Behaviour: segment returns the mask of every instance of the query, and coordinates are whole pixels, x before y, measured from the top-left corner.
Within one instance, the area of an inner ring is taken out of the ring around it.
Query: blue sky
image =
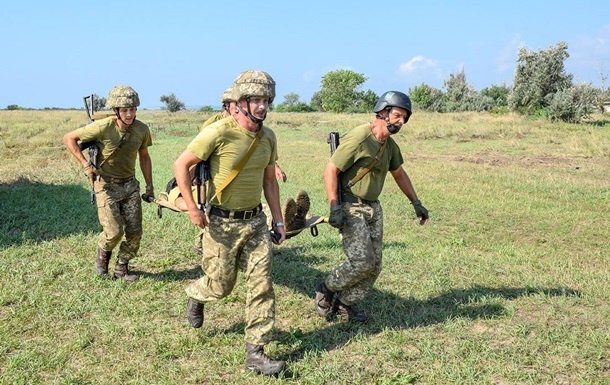
[[[512,84],[519,46],[537,52],[563,41],[567,43],[570,56],[565,63],[566,70],[578,82],[590,82],[600,88],[603,75],[610,75],[610,5],[607,0],[591,1],[434,1],[387,0],[383,1],[292,1],[288,0],[242,1],[167,0],[45,1],[3,1],[0,7],[0,32],[3,54],[0,63],[0,109],[12,104],[30,108],[58,107],[62,108],[81,107],[83,96],[94,93],[104,97],[114,85],[129,84],[139,92],[143,108],[161,108],[160,96],[173,93],[189,107],[218,104],[221,94],[242,70],[261,69],[272,75],[277,83],[277,104],[289,93],[297,93],[302,101],[309,102],[313,93],[320,89],[321,76],[332,70],[347,69],[363,74],[368,79],[361,88],[380,94],[391,89],[405,92],[423,82],[439,89],[450,74],[464,70],[467,82],[478,90],[496,84]]]

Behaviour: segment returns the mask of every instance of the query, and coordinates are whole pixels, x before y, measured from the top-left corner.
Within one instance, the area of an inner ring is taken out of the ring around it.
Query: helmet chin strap
[[[391,134],[395,134],[399,132],[401,128],[401,127],[395,125],[390,123],[389,120],[389,116],[383,117],[378,113],[376,114],[376,118],[384,120],[386,123],[386,127],[390,133]]]
[[[119,113],[119,108],[115,108],[115,113],[118,119],[125,125],[126,125],[128,129],[131,125],[132,124],[127,124],[121,117]],[[134,114],[134,118],[133,121],[135,121],[136,117]],[[133,125],[133,122],[132,123]]]
[[[245,99],[247,103],[247,111],[244,111],[240,105],[238,103],[237,106],[238,110],[243,114],[247,116],[253,123],[260,125],[262,124],[266,117],[266,113],[262,120],[252,115],[250,107],[250,98],[248,97]]]

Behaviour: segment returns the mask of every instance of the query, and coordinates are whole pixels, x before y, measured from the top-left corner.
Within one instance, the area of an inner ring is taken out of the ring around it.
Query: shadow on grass
[[[344,345],[357,334],[374,335],[389,329],[403,329],[433,325],[457,318],[475,319],[490,319],[508,316],[508,310],[502,305],[502,301],[533,295],[541,294],[549,296],[581,296],[578,291],[568,288],[510,287],[496,287],[474,286],[467,289],[452,289],[438,296],[424,300],[400,297],[390,292],[373,289],[364,302],[360,306],[370,317],[366,323],[359,323],[331,320],[325,328],[308,333],[281,332],[278,340],[290,343],[296,339],[300,341],[299,347],[288,354],[284,359],[299,360],[312,352],[333,350]],[[313,313],[313,300],[311,309]]]
[[[0,211],[2,218],[0,222],[0,247],[18,245],[29,242],[37,242],[46,241],[74,234],[97,231],[101,228],[98,221],[96,206],[91,204],[89,191],[82,186],[76,185],[52,185],[34,181],[22,177],[9,184],[0,184]]]
[[[389,329],[403,329],[433,325],[457,318],[476,319],[490,319],[508,316],[509,312],[503,304],[504,301],[532,295],[561,296],[581,296],[578,291],[563,287],[552,288],[530,287],[489,287],[477,285],[467,289],[453,289],[434,297],[423,300],[401,297],[391,292],[373,289],[359,307],[369,315],[370,319],[364,323],[353,323],[337,320],[330,320],[327,327],[303,334],[299,329],[288,332],[279,332],[277,340],[291,346],[299,346],[281,359],[292,361],[299,360],[312,352],[333,350],[344,345],[357,334],[374,335]],[[315,284],[326,277],[327,272],[322,272],[310,266],[318,264],[323,257],[311,256],[309,251],[297,247],[280,250],[274,263],[274,284],[282,285],[311,298],[311,307],[303,311],[314,313],[313,302]],[[321,244],[322,250],[326,246]]]

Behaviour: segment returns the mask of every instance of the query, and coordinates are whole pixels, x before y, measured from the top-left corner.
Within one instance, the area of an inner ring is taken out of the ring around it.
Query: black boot
[[[204,305],[189,297],[187,304],[187,308],[186,312],[187,318],[190,324],[194,328],[199,328],[202,326],[204,318]]]
[[[349,321],[360,322],[365,322],[368,318],[366,314],[362,312],[357,311],[355,308],[350,305],[343,304],[340,300],[337,299],[333,307],[333,312],[337,314],[337,315],[345,320]]]
[[[327,317],[331,314],[332,308],[332,303],[335,293],[329,290],[325,284],[323,280],[316,285],[315,304],[315,309],[318,315],[322,317]]]
[[[138,276],[134,274],[130,274],[127,263],[123,263],[117,262],[115,266],[114,273],[114,278],[117,279],[122,279],[126,281],[127,282],[133,282],[137,280]]]
[[[285,362],[280,360],[273,360],[264,353],[264,347],[261,345],[253,345],[246,342],[246,357],[245,366],[247,370],[249,370],[268,375],[276,374],[284,370],[285,366]]]
[[[108,272],[108,267],[112,252],[110,251],[106,251],[98,247],[97,252],[96,260],[94,268],[96,273],[100,276],[105,276]]]

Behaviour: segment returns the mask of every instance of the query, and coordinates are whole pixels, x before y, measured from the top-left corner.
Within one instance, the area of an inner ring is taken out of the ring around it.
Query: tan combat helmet
[[[140,104],[138,93],[132,88],[128,86],[122,85],[118,85],[113,88],[109,93],[106,103],[106,108],[111,109],[125,107],[138,107]]]
[[[269,98],[270,105],[275,97],[275,82],[269,74],[263,71],[257,70],[249,70],[241,73],[235,80],[233,86],[232,99],[238,101],[253,96],[261,96]]]
[[[225,90],[222,95],[221,99],[221,103],[223,104],[228,103],[232,101],[234,101],[232,93],[234,88],[230,87],[226,89]]]

